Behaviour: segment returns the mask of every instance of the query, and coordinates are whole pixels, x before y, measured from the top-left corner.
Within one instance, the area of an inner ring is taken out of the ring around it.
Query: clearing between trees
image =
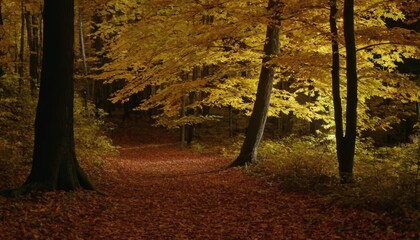
[[[186,148],[180,148],[174,133],[160,129],[145,130],[131,127],[127,127],[118,131],[114,137],[115,144],[121,146],[120,155],[107,158],[103,171],[89,172],[92,180],[107,196],[85,191],[49,193],[35,193],[15,199],[11,199],[0,197],[0,239],[415,239],[419,237],[418,233],[406,230],[410,227],[404,219],[363,210],[343,209],[316,196],[283,191],[279,186],[267,184],[245,171],[237,169],[222,170],[233,160],[210,154],[200,154]]]

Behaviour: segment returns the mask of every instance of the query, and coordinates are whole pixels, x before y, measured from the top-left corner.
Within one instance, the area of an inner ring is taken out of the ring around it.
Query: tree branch
[[[405,45],[401,43],[389,42],[384,42],[382,43],[378,43],[365,46],[360,48],[356,50],[356,52],[368,49],[376,46],[385,45]]]

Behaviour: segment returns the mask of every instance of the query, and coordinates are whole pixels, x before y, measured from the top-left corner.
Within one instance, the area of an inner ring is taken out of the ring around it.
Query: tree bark
[[[253,111],[251,115],[247,133],[239,155],[233,163],[231,163],[230,167],[244,166],[252,162],[257,161],[257,149],[262,138],[267,118],[268,110],[275,71],[275,67],[269,62],[278,54],[279,48],[279,29],[278,27],[279,23],[277,13],[273,17],[274,22],[267,25],[266,42],[264,45],[264,51],[265,55],[263,59],[262,64],[257,91],[256,100],[254,104]],[[273,10],[278,4],[277,0],[269,0],[268,6],[268,10]]]
[[[345,135],[342,155],[339,159],[339,164],[340,178],[342,183],[348,183],[353,181],[353,166],[355,149],[357,118],[357,67],[356,52],[354,26],[354,0],[344,0],[344,32],[346,52],[346,62],[347,94],[346,117],[346,135]]]
[[[354,4],[353,0],[346,0],[344,3],[344,31],[346,50],[346,68],[347,88],[346,111],[346,127],[344,133],[340,91],[339,60],[339,48],[337,40],[338,33],[336,21],[337,7],[336,0],[330,0],[330,27],[332,38],[332,83],[334,107],[334,112],[336,132],[336,140],[337,156],[339,164],[340,183],[351,183],[353,180],[353,168],[355,148],[357,120],[357,76],[356,53],[354,30]]]
[[[21,190],[22,194],[34,190],[44,190],[48,191],[61,190],[71,190],[79,188],[94,189],[92,185],[79,165],[76,156],[75,151],[73,125],[73,65],[74,57],[73,53],[74,39],[74,0],[45,0],[44,9],[43,56],[40,89],[39,100],[36,114],[35,127],[35,140],[32,170]]]

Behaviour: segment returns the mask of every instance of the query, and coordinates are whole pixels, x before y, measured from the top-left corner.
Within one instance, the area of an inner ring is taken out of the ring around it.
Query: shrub
[[[15,177],[25,175],[29,170],[33,150],[34,124],[37,100],[36,98],[32,97],[26,85],[19,94],[19,82],[17,76],[6,75],[0,78],[0,131],[2,134],[0,136],[0,176],[8,185],[15,186],[23,180]],[[116,148],[113,146],[111,141],[105,134],[104,128],[105,124],[104,119],[105,115],[104,111],[97,109],[90,103],[86,109],[82,103],[82,99],[76,95],[75,98],[74,119],[75,139],[76,149],[78,156],[82,164],[99,167],[102,163],[102,157],[116,152]]]
[[[420,145],[420,135],[412,135],[412,142],[398,146],[376,148],[368,143],[363,143],[364,147],[358,147],[355,167],[356,177],[356,184],[350,188],[344,190],[349,193],[342,193],[348,197],[352,205],[368,205],[387,210],[403,210],[403,208],[419,205],[419,191]]]
[[[420,135],[414,135],[411,143],[393,147],[374,148],[372,140],[358,141],[355,159],[355,184],[339,185],[337,177],[338,170],[336,154],[334,150],[335,146],[334,141],[322,141],[312,137],[302,137],[292,136],[278,140],[266,140],[260,145],[259,156],[260,162],[252,167],[250,170],[269,181],[277,181],[284,189],[292,191],[302,191],[325,195],[328,200],[338,203],[343,206],[352,207],[366,207],[377,210],[394,211],[405,214],[414,206],[419,206],[420,154]]]
[[[259,158],[261,162],[254,167],[258,171],[263,171],[270,174],[274,180],[278,181],[288,190],[309,192],[318,191],[325,188],[325,184],[329,184],[335,180],[337,165],[333,151],[331,151],[331,143],[327,141],[321,142],[316,138],[308,136],[300,137],[294,135],[275,141],[271,140],[267,140],[262,143],[259,150]]]
[[[78,159],[80,159],[82,163],[98,166],[102,166],[103,162],[103,157],[117,152],[117,148],[113,146],[110,138],[106,136],[106,131],[111,130],[105,122],[106,113],[101,109],[96,108],[94,104],[88,103],[86,107],[83,105],[83,101],[80,97],[76,97],[74,104],[74,128],[76,151]]]
[[[32,98],[28,92],[24,91],[19,95],[19,84],[18,77],[13,75],[5,75],[0,78],[0,164],[0,175],[4,182],[10,184],[16,184],[16,180],[12,177],[17,171],[29,171],[29,165],[33,149],[33,125],[35,113],[36,103]]]

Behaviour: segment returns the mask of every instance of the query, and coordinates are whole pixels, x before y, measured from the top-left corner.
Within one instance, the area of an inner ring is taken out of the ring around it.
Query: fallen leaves
[[[84,191],[48,193],[36,193],[16,199],[8,199],[0,197],[0,239],[415,239],[420,237],[418,232],[402,228],[406,223],[401,219],[384,214],[369,212],[361,210],[343,209],[314,196],[285,192],[274,185],[270,186],[239,170],[220,170],[231,160],[212,155],[195,153],[187,149],[181,149],[174,142],[174,136],[159,130],[147,130],[125,129],[130,132],[116,142],[121,145],[121,156],[108,158],[101,179],[93,178],[97,180],[97,186],[109,195],[104,196]],[[150,143],[144,139],[156,139]]]

